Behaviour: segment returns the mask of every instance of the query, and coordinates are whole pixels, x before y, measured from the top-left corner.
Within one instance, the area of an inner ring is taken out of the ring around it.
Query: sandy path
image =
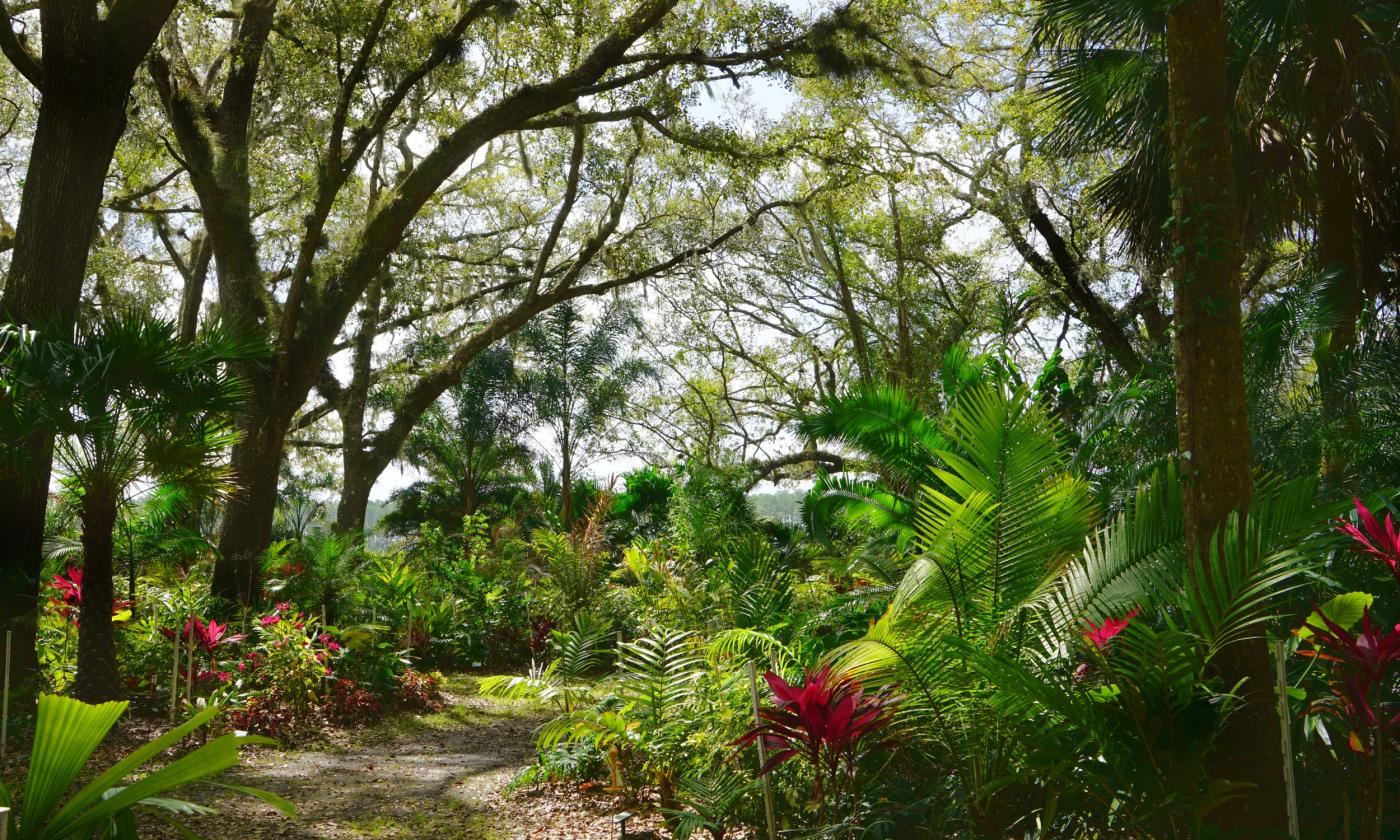
[[[519,770],[534,760],[533,732],[549,715],[537,707],[497,703],[480,698],[448,695],[450,707],[441,713],[417,717],[398,716],[370,730],[341,737],[339,742],[311,750],[249,750],[240,766],[222,780],[262,788],[292,801],[298,807],[298,817],[290,820],[259,800],[204,787],[190,797],[217,809],[217,815],[190,818],[187,823],[206,840],[260,840],[264,838],[425,838],[429,840],[512,840],[517,837],[556,840],[598,840],[615,836],[612,815],[625,806],[610,797],[557,789],[526,792],[505,799],[500,792]],[[633,822],[637,837],[659,836],[644,832],[660,821],[650,814]],[[154,828],[142,837],[175,838],[174,832]]]
[[[288,820],[260,801],[235,794],[206,794],[198,800],[217,808],[218,815],[192,818],[189,825],[209,840],[241,838],[391,838],[430,837],[440,840],[517,836],[505,820],[499,790],[533,758],[532,732],[544,719],[539,711],[504,707],[475,698],[449,697],[452,706],[442,714],[402,718],[318,750],[249,750],[240,766],[223,780],[263,788],[295,802],[299,812],[296,820]]]

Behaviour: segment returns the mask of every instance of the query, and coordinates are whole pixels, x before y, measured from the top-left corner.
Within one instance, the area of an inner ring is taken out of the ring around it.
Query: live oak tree
[[[687,158],[690,150],[641,134],[636,125],[598,123],[532,132],[518,148],[491,154],[461,191],[477,197],[468,228],[458,231],[449,216],[436,226],[451,229],[436,241],[415,240],[391,261],[407,269],[392,273],[392,283],[374,282],[366,295],[350,345],[350,381],[324,374],[317,388],[340,420],[343,485],[336,523],[341,530],[360,531],[371,487],[400,451],[427,407],[455,382],[480,351],[539,318],[539,302],[519,293],[546,281],[556,290],[544,302],[623,294],[641,285],[658,283],[745,240],[757,220],[792,202],[748,196],[752,176],[721,160],[708,165]],[[437,355],[422,354],[423,340],[393,341],[414,352],[375,352],[373,347],[399,335],[432,335]],[[500,327],[484,334],[475,330],[488,321]],[[314,421],[319,406],[301,416]]]
[[[674,0],[644,0],[613,16],[583,3],[569,15],[547,7],[483,0],[458,8],[393,2],[349,4],[335,12],[274,0],[253,0],[209,15],[188,10],[149,63],[173,136],[175,152],[198,202],[216,266],[219,308],[224,317],[267,334],[277,351],[265,368],[243,371],[253,386],[251,409],[239,422],[243,437],[231,456],[241,486],[225,509],[213,593],[230,600],[247,601],[255,589],[255,561],[268,542],[285,439],[297,413],[321,379],[348,319],[422,214],[450,191],[456,177],[488,144],[534,128],[638,117],[654,127],[674,112],[687,86],[708,78],[770,69],[808,48],[807,29],[778,8],[740,7],[720,19],[700,8],[676,12]],[[553,304],[591,290],[559,284],[567,275],[530,282],[515,307],[485,323],[458,351],[466,359]],[[365,210],[363,187],[369,153],[405,156],[398,179]],[[288,167],[306,167],[281,196],[269,189],[269,175],[285,175]],[[446,369],[423,392],[440,393],[461,371]],[[380,139],[391,135],[403,141],[392,147]]]
[[[9,270],[0,304],[0,320],[26,324],[41,318],[61,330],[76,317],[109,164],[127,122],[128,96],[141,63],[178,0],[40,0],[13,14],[7,4],[0,2],[0,51],[41,97],[25,172]],[[0,625],[14,630],[18,679],[23,680],[35,669],[34,625],[51,459],[49,436],[41,431],[28,441],[31,467],[24,475],[0,471],[0,530],[6,534],[6,547],[0,559]]]

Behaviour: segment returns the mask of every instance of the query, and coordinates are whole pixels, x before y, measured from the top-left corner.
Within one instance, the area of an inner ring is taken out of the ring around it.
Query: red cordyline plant
[[[1367,828],[1363,835],[1371,840],[1379,840],[1382,826],[1386,745],[1393,733],[1400,730],[1400,704],[1388,698],[1393,694],[1396,666],[1400,664],[1400,623],[1389,631],[1373,622],[1367,606],[1363,611],[1360,633],[1352,635],[1317,609],[1314,614],[1325,626],[1310,622],[1312,650],[1298,650],[1299,655],[1325,661],[1331,664],[1330,696],[1314,705],[1316,711],[1331,714],[1349,729],[1348,744],[1368,771],[1370,791]]]
[[[181,638],[193,641],[203,647],[208,655],[212,658],[219,647],[234,644],[245,639],[247,635],[230,633],[230,625],[222,624],[211,618],[207,623],[192,615],[180,632]],[[167,628],[162,628],[161,632],[169,638],[174,638],[177,631]]]
[[[1383,527],[1372,512],[1357,499],[1353,498],[1361,527],[1344,520],[1338,520],[1337,530],[1353,539],[1359,552],[1378,558],[1388,566],[1398,585],[1400,585],[1400,532],[1393,518],[1388,513]]]
[[[60,616],[74,625],[78,625],[78,614],[82,600],[83,569],[68,565],[63,573],[54,576],[50,583],[56,593],[49,601],[57,610]],[[114,599],[112,609],[114,615],[132,606],[133,602],[128,600]]]
[[[1368,606],[1363,609],[1360,632],[1352,634],[1315,607],[1312,620],[1308,624],[1312,649],[1299,649],[1299,655],[1329,663],[1331,696],[1315,704],[1315,710],[1332,715],[1348,728],[1348,744],[1369,772],[1370,797],[1365,838],[1379,840],[1383,819],[1385,752],[1393,733],[1400,730],[1400,705],[1393,696],[1400,660],[1400,623],[1389,629],[1373,621]],[[1359,499],[1354,499],[1359,525],[1338,519],[1337,531],[1352,538],[1355,550],[1385,563],[1400,586],[1400,534],[1392,517],[1387,515],[1384,526]]]
[[[751,745],[761,738],[770,755],[760,769],[760,776],[799,756],[812,767],[816,775],[813,799],[818,806],[819,820],[825,822],[827,802],[833,794],[852,793],[860,760],[874,751],[892,746],[892,739],[874,740],[876,736],[890,725],[898,698],[888,693],[866,693],[856,680],[833,674],[829,666],[817,672],[807,671],[802,685],[796,687],[771,671],[764,676],[774,695],[775,706],[758,711],[762,722],[734,743],[739,747]]]

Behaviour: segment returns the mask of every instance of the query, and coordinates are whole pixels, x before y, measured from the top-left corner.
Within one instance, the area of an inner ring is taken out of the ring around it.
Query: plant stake
[[[180,650],[180,637],[177,631],[173,637],[174,643],[172,657],[170,714],[170,720],[173,724],[175,720],[179,694]]]
[[[186,645],[187,649],[187,662],[185,694],[187,702],[193,704],[194,653],[193,639],[195,614],[191,611],[186,629],[187,635]]]
[[[769,840],[777,840],[776,823],[771,778],[765,773],[762,777],[767,833]],[[760,700],[757,685],[757,676],[755,664],[751,659],[748,663],[748,672],[751,695],[755,718],[755,725],[762,725],[762,720],[760,714]],[[761,767],[767,764],[767,752],[763,737],[758,737],[755,742],[757,747]]]
[[[7,756],[8,736],[8,719],[11,670],[12,632],[6,630],[3,693],[3,701],[0,701],[0,761]],[[0,815],[0,840],[5,839],[6,822],[8,818],[8,807]]]
[[[1281,727],[1281,744],[1290,837],[1296,840],[1300,838],[1295,775],[1292,754],[1291,731],[1291,723],[1288,705],[1288,686],[1285,668],[1285,641],[1276,639],[1273,644],[1274,652],[1278,702],[1278,711]]]

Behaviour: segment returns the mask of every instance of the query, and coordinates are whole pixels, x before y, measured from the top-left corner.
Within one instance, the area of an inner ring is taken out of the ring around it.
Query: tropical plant
[[[228,469],[220,455],[236,439],[231,416],[244,402],[245,385],[227,371],[230,362],[255,358],[260,346],[237,340],[218,328],[210,328],[194,341],[183,341],[175,322],[137,313],[107,314],[64,335],[6,327],[0,333],[0,432],[8,441],[20,441],[39,428],[56,434],[54,455],[82,521],[85,593],[75,689],[79,697],[92,700],[112,699],[121,693],[109,607],[113,599],[114,531],[120,509],[137,479],[145,475],[156,478],[159,493],[189,500],[216,497],[230,488]],[[24,458],[29,447],[6,445],[7,458]]]
[[[477,687],[482,696],[495,696],[510,699],[531,699],[555,703],[566,714],[572,711],[592,688],[586,677],[600,667],[604,660],[604,645],[611,628],[607,623],[581,616],[576,618],[572,629],[551,631],[552,659],[544,667],[532,666],[530,674],[523,676],[496,675],[482,679]]]
[[[91,705],[69,698],[43,694],[39,699],[35,735],[21,800],[17,804],[9,787],[0,781],[0,805],[19,809],[8,814],[8,836],[17,840],[58,840],[82,838],[105,840],[136,840],[139,835],[134,811],[141,809],[176,827],[184,837],[197,836],[178,821],[181,816],[212,813],[207,807],[167,796],[176,789],[197,781],[254,795],[289,816],[296,814],[293,805],[269,792],[212,780],[217,775],[237,764],[239,747],[273,743],[264,738],[238,733],[221,735],[159,768],[146,768],[148,763],[209,723],[220,711],[213,707],[201,711],[186,722],[142,746],[103,771],[64,800],[64,795],[78,783],[95,751],[128,707],[126,701]],[[122,783],[139,774],[134,782]]]
[[[558,614],[566,620],[588,613],[599,600],[601,585],[608,570],[609,557],[604,528],[606,504],[598,504],[571,533],[560,533],[542,529],[536,531],[531,540],[531,547],[538,562],[538,566],[550,588],[558,597]]]
[[[324,607],[327,622],[335,624],[339,619],[346,593],[364,561],[364,555],[352,534],[334,532],[323,528],[312,528],[300,540],[283,540],[272,543],[262,558],[263,587],[266,592],[280,600],[286,600],[309,607]]]
[[[536,746],[546,752],[563,745],[586,741],[605,754],[618,779],[642,777],[657,786],[663,807],[672,806],[677,768],[686,754],[684,711],[703,672],[703,649],[689,632],[669,632],[649,636],[619,647],[619,671],[610,686],[615,690],[595,706],[570,709],[541,727]]]
[[[556,305],[522,332],[522,340],[530,363],[524,379],[534,399],[538,418],[551,428],[560,460],[561,503],[560,516],[564,529],[572,528],[575,514],[573,492],[576,463],[580,452],[600,440],[617,414],[628,402],[630,389],[651,371],[646,363],[625,357],[622,344],[641,326],[634,312],[618,303],[604,309],[590,328],[578,304],[567,301]]]
[[[737,822],[735,813],[744,799],[752,795],[757,787],[755,782],[744,775],[725,768],[712,768],[703,775],[681,777],[677,784],[677,802],[684,807],[667,812],[671,820],[673,837],[677,840],[686,840],[702,831],[707,832],[713,840],[724,840],[729,828]]]
[[[736,628],[770,630],[789,621],[794,595],[794,575],[762,534],[752,532],[734,539],[709,565],[714,595],[714,608],[711,612],[712,621],[725,629]]]
[[[1156,837],[1197,837],[1242,789],[1238,780],[1212,777],[1207,760],[1232,709],[1237,708],[1246,687],[1222,682],[1214,663],[1229,647],[1260,636],[1288,605],[1287,595],[1301,588],[1316,550],[1308,546],[1325,521],[1327,509],[1315,503],[1315,481],[1265,482],[1246,514],[1231,516],[1204,553],[1187,552],[1181,523],[1179,482],[1168,468],[1142,487],[1133,502],[1088,542],[1087,548],[1030,608],[1024,628],[1029,640],[1023,654],[1012,658],[959,639],[951,647],[993,689],[988,704],[1021,742],[1037,746],[1019,753],[996,782],[989,779],[981,796],[1015,796],[1024,813],[1041,809],[1035,819],[1064,833],[1142,833]]]
[[[535,419],[531,396],[516,369],[513,348],[499,344],[479,354],[465,370],[460,384],[454,387],[418,421],[404,445],[403,459],[429,477],[396,493],[397,508],[387,525],[402,532],[430,520],[447,529],[456,529],[466,517],[483,510],[499,515],[510,511],[520,499],[532,466],[533,453],[522,440]]]
[[[860,478],[843,475],[819,476],[803,507],[804,524],[816,537],[827,538],[832,522],[839,519],[860,524],[876,532],[886,532],[901,544],[913,536],[913,517],[920,487],[937,484],[938,453],[948,447],[936,421],[923,412],[905,391],[893,386],[871,386],[826,401],[821,410],[801,419],[801,433],[814,442],[838,440],[855,450],[875,474],[874,478]]]

